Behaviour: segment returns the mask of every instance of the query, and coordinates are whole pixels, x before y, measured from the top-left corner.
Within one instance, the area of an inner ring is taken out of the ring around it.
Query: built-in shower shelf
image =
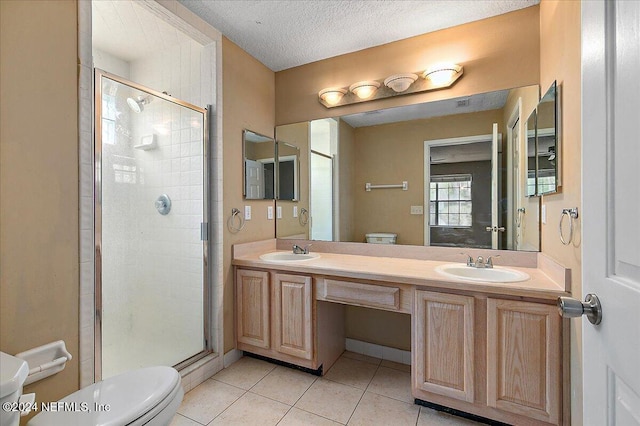
[[[146,150],[152,150],[157,148],[157,140],[156,136],[154,134],[150,135],[144,136],[140,138],[140,144],[134,146],[135,149]]]

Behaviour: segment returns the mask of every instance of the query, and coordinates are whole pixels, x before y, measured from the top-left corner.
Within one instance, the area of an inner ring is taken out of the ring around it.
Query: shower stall
[[[153,365],[180,366],[204,356],[208,351],[208,243],[208,119],[206,110],[102,71],[95,70],[95,186],[96,346],[96,380],[106,378],[127,370]]]

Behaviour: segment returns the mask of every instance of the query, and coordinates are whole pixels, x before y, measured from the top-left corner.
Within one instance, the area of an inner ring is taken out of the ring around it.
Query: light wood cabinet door
[[[559,422],[560,415],[561,365],[561,321],[555,306],[541,304],[488,298],[487,303],[487,400],[488,406],[555,424]]]
[[[313,319],[312,304],[312,278],[303,276],[283,274],[275,274],[273,295],[274,317],[273,321],[274,333],[274,349],[279,352],[308,360],[313,359],[313,346],[312,323]]]
[[[414,329],[413,372],[414,387],[421,390],[469,402],[474,402],[474,297],[423,291],[416,291],[413,331]]]
[[[264,348],[270,348],[270,306],[269,273],[260,271],[237,269],[236,276],[237,338],[238,342]]]

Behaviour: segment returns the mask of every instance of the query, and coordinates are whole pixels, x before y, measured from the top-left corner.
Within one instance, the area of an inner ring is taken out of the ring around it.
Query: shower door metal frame
[[[201,227],[203,250],[203,321],[204,349],[199,353],[173,366],[179,370],[203,358],[212,352],[211,319],[211,273],[209,265],[209,254],[211,234],[210,227],[210,198],[209,194],[210,184],[210,126],[212,122],[211,108],[205,109],[144,86],[94,67],[94,117],[93,145],[94,153],[93,157],[94,165],[94,229],[95,285],[94,362],[94,382],[102,380],[102,118],[102,89],[101,82],[103,77],[178,105],[203,114],[203,221]]]

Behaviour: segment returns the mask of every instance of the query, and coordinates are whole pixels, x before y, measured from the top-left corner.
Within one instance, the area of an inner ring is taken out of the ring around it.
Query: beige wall
[[[282,219],[276,219],[276,234],[278,238],[283,238],[292,237],[308,239],[309,225],[303,226],[300,222],[300,216],[293,218],[293,207],[298,206],[298,216],[302,208],[309,209],[309,173],[304,171],[308,171],[309,163],[309,141],[310,127],[308,122],[301,123],[278,127],[276,131],[276,139],[297,146],[299,150],[299,201],[294,201],[278,200],[276,204],[282,208]],[[279,156],[288,154],[292,152],[284,153],[280,149]]]
[[[26,387],[24,392],[37,392],[37,401],[54,401],[78,389],[79,383],[78,353],[79,306],[78,137],[77,6],[75,1],[54,2],[1,1],[0,8],[0,83],[2,95],[0,102],[1,141],[0,154],[0,351],[12,354],[61,339],[73,357],[63,372]]]
[[[355,149],[355,130],[345,122],[340,119],[338,130],[338,138],[339,138],[337,159],[339,192],[338,196],[339,204],[339,241],[353,241],[354,237],[353,232],[354,198],[353,184],[355,172],[354,164],[356,160],[354,151]]]
[[[412,104],[534,84],[539,84],[539,7],[535,6],[491,18],[434,32],[293,68],[276,73],[276,112],[277,124],[285,124],[390,107],[399,105]],[[395,73],[424,71],[431,63],[450,61],[464,66],[464,76],[450,89],[403,96],[328,109],[318,102],[317,93],[323,88],[333,86],[346,87],[357,81],[371,79],[383,79]]]
[[[266,136],[273,137],[275,122],[274,97],[275,91],[274,73],[223,36],[222,49],[223,109],[223,218],[225,222],[223,237],[224,315],[224,353],[228,352],[235,347],[234,318],[234,284],[231,263],[231,248],[233,244],[274,238],[275,232],[275,220],[267,220],[267,206],[274,206],[273,200],[243,200],[242,189],[243,158],[242,153],[242,130],[247,129]],[[252,219],[246,222],[244,229],[234,235],[226,228],[226,221],[234,207],[244,212],[244,205],[252,205]]]
[[[354,157],[358,160],[353,163],[355,174],[352,188],[355,210],[360,213],[354,216],[353,227],[354,241],[365,242],[365,233],[378,232],[389,232],[398,234],[397,244],[424,245],[424,215],[410,215],[410,206],[424,206],[424,141],[488,134],[492,133],[492,123],[498,123],[498,131],[504,133],[503,114],[501,109],[474,113],[462,114],[359,128],[355,129],[355,144]],[[364,191],[366,182],[374,184],[398,184],[408,180],[408,190],[391,189]]]
[[[543,95],[555,79],[560,87],[561,109],[561,122],[562,186],[558,194],[543,196],[542,201],[546,208],[546,224],[542,224],[542,251],[572,270],[572,289],[575,297],[582,299],[581,257],[581,229],[579,219],[574,243],[568,246],[561,245],[558,233],[558,226],[562,208],[581,207],[581,30],[581,12],[580,1],[542,0],[540,8],[540,83]],[[571,391],[572,395],[571,408],[572,418],[571,423],[577,425],[582,424],[582,384],[581,319],[572,320],[571,333]]]

